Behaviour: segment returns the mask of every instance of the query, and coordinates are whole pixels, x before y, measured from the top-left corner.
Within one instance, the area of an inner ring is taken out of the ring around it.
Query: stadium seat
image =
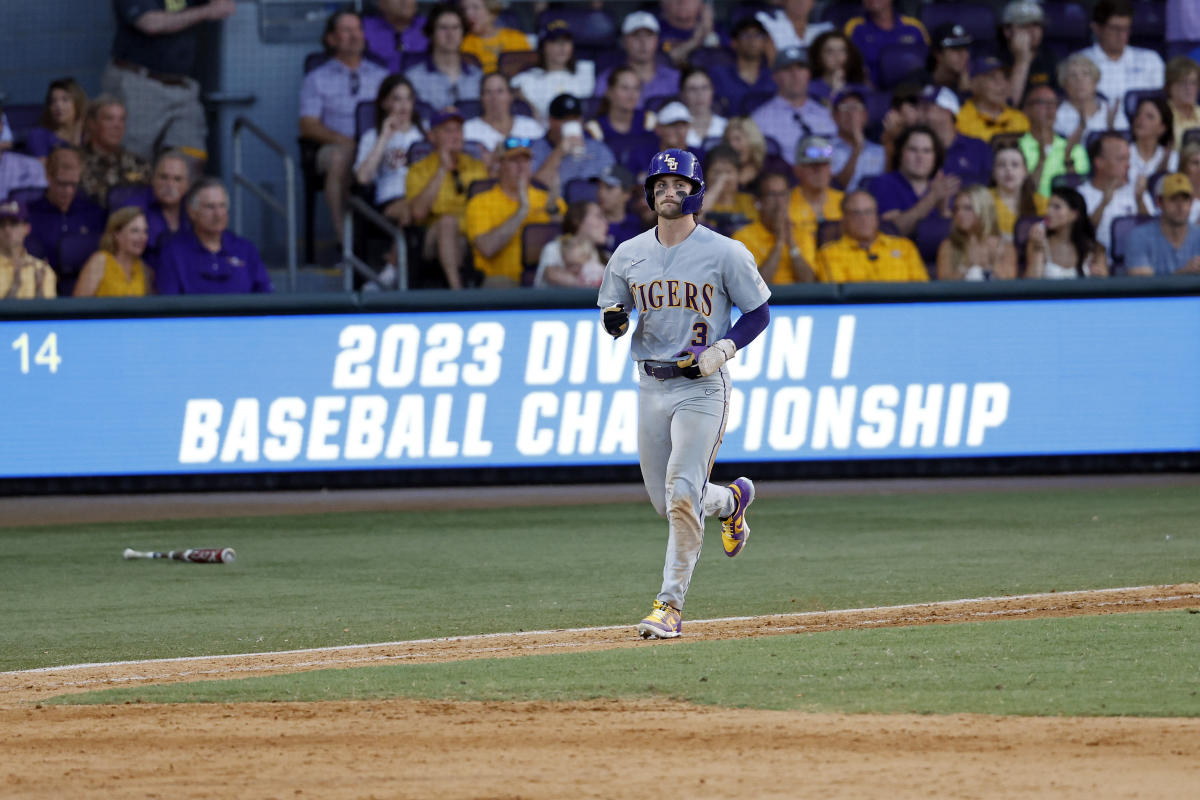
[[[1193,128],[1185,131],[1182,137],[1181,144],[1184,148],[1189,144],[1195,143],[1200,145],[1200,128]]]
[[[18,187],[9,191],[6,200],[11,201],[16,200],[26,205],[44,195],[45,189],[41,187]]]
[[[1135,0],[1133,7],[1132,28],[1130,38],[1130,45],[1152,49],[1162,54],[1165,50],[1166,18],[1165,2],[1161,0]]]
[[[60,241],[58,249],[57,272],[61,281],[66,280],[71,286],[89,257],[97,250],[101,231],[85,233],[66,233]]]
[[[942,242],[949,236],[951,229],[951,220],[936,212],[926,217],[918,222],[913,234],[913,239],[927,268],[936,264],[938,250]],[[936,270],[930,270],[930,278],[936,277]]]
[[[820,10],[818,17],[819,21],[832,23],[837,29],[842,29],[849,20],[856,16],[861,16],[863,12],[861,3],[848,0],[834,0],[824,5]]]
[[[674,93],[666,95],[656,95],[645,98],[643,106],[646,110],[657,112],[668,103],[675,100],[679,100],[679,96]]]
[[[556,222],[548,223],[532,223],[527,225],[522,229],[521,238],[522,268],[522,286],[532,286],[542,251],[546,244],[562,234],[561,224]]]
[[[407,155],[407,160],[410,165],[420,161],[433,152],[433,145],[427,138],[413,143],[409,148]]]
[[[497,179],[480,179],[472,181],[467,188],[467,196],[468,200],[492,188],[497,183]]]
[[[741,98],[741,100],[737,105],[736,114],[743,116],[751,116],[755,110],[774,97],[774,92],[749,92]]]
[[[1065,188],[1070,188],[1075,189],[1087,180],[1087,176],[1075,173],[1066,173],[1055,176],[1052,180],[1051,185],[1052,189]]]
[[[895,43],[884,46],[880,52],[879,61],[879,71],[881,78],[881,89],[890,90],[915,71],[924,68],[929,49],[923,44],[909,44]]]
[[[566,21],[572,33],[577,51],[581,48],[600,50],[619,50],[619,29],[617,21],[610,13],[602,9],[588,8],[581,4],[564,6],[543,10],[537,17],[537,30],[543,30],[551,21],[560,20]]]
[[[477,117],[481,114],[481,100],[460,100],[455,103],[455,107],[463,117],[464,119],[469,119]]]
[[[1087,6],[1074,0],[1060,1],[1051,0],[1042,3],[1045,20],[1045,40],[1067,40],[1081,43],[1079,49],[1089,46],[1091,37],[1091,16]]]
[[[732,52],[729,48],[717,47],[700,47],[693,51],[688,58],[688,63],[694,67],[706,70],[716,67],[727,68],[733,68],[737,65]]]
[[[13,142],[14,150],[18,152],[24,152],[24,147],[29,134],[40,118],[44,107],[40,104],[12,104],[3,106],[3,115],[13,133]]]
[[[1165,98],[1167,93],[1162,89],[1132,89],[1127,91],[1124,97],[1124,109],[1126,116],[1131,123],[1136,112],[1138,104],[1144,99],[1150,97],[1158,97]]]
[[[1017,253],[1018,268],[1017,277],[1023,277],[1027,266],[1026,249],[1032,227],[1044,219],[1039,216],[1025,216],[1017,219],[1014,225],[1013,243]]]
[[[816,244],[818,248],[841,237],[842,233],[841,228],[841,220],[824,220],[818,223],[816,238]]]
[[[539,52],[535,51],[520,51],[504,52],[499,55],[498,62],[498,71],[510,79],[520,73],[536,66],[539,59]]]
[[[1109,255],[1112,275],[1125,275],[1125,261],[1127,237],[1132,230],[1141,225],[1154,220],[1154,216],[1128,215],[1114,218],[1111,224],[1111,244]]]
[[[358,141],[369,130],[375,127],[375,110],[373,101],[362,101],[356,106],[355,113],[356,133],[355,137]]]
[[[564,187],[563,196],[564,200],[568,203],[595,201],[597,198],[597,185],[595,181],[585,178],[576,178],[568,180]]]
[[[110,212],[126,206],[147,207],[153,198],[152,190],[149,184],[145,183],[116,184],[108,190],[106,202]]]
[[[922,6],[919,13],[920,19],[927,31],[932,31],[939,26],[948,23],[962,25],[975,40],[974,49],[995,44],[998,20],[994,9],[989,5],[970,2],[934,2]]]

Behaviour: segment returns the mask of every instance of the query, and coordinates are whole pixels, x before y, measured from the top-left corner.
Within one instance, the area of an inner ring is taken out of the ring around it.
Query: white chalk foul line
[[[468,642],[484,642],[544,636],[626,630],[633,626],[626,624],[591,627],[491,633],[376,643],[271,651],[74,664],[1,672],[0,676],[57,673],[88,669],[225,660],[340,652],[348,653],[375,648],[416,647],[423,645]],[[773,630],[804,630],[803,620],[869,613],[898,612],[960,607],[979,603],[1037,601],[1086,595],[1100,598],[1134,592],[1173,588],[1165,584],[1132,587],[985,597],[933,602],[824,611],[813,611],[689,620],[692,625],[768,620],[791,621],[799,623],[788,627],[773,626]],[[276,669],[418,658],[424,655],[409,653],[265,665],[242,668],[238,671],[264,671]],[[991,610],[972,612],[972,616],[987,617],[1027,614],[1033,611],[1056,610],[1065,606],[1048,608]],[[1137,602],[1168,602],[1187,599],[1200,599],[1200,594],[1178,594],[1168,597],[1138,599]],[[174,673],[173,677],[220,674],[222,670],[195,670]],[[874,620],[860,621],[864,625],[895,624],[898,620],[893,616]],[[119,679],[105,678],[104,682],[148,680],[165,676],[130,676]],[[1095,603],[1099,607],[1123,605],[1131,601],[1112,600]],[[472,653],[495,651],[500,647],[471,649]],[[86,685],[96,681],[65,682],[61,685]],[[556,642],[537,647],[563,646]],[[919,621],[924,618],[913,616],[910,621]]]

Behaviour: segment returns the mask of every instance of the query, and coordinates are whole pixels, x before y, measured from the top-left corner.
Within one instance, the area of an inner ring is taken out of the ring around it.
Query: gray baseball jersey
[[[758,272],[754,258],[744,245],[700,225],[682,242],[668,249],[658,242],[656,227],[622,243],[610,259],[598,297],[600,308],[620,304],[639,313],[630,349],[634,361],[675,363],[675,354],[692,345],[710,346],[728,333],[732,306],[736,305],[744,314],[766,303],[771,293]],[[638,452],[643,479],[654,509],[669,520],[669,535],[659,600],[681,610],[703,544],[704,516],[733,514],[735,500],[731,489],[707,481],[724,432],[731,389],[726,368],[696,380],[680,377],[658,379],[639,368]]]
[[[676,353],[691,345],[712,345],[729,331],[731,307],[735,304],[743,313],[753,310],[769,299],[770,291],[757,270],[755,259],[744,245],[703,226],[698,226],[688,238],[670,249],[658,242],[656,227],[644,232],[620,244],[609,261],[598,297],[598,306],[602,308],[621,303],[628,310],[637,310],[638,318],[631,345],[631,357],[637,361],[672,361]]]

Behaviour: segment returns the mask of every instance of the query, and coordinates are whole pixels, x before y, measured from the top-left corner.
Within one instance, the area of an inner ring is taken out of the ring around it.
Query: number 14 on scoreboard
[[[52,374],[56,372],[63,359],[58,354],[56,333],[51,332],[46,337],[33,355],[33,364],[39,366],[46,366]],[[20,370],[22,374],[28,374],[31,368],[30,359],[31,344],[29,334],[25,331],[12,342],[12,349],[18,351],[20,358]]]

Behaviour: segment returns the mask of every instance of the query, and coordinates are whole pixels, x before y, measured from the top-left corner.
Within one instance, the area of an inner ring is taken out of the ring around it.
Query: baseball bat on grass
[[[191,548],[183,550],[159,551],[138,551],[131,548],[125,548],[123,555],[125,559],[167,559],[194,563],[231,564],[236,560],[236,554],[233,548]]]

